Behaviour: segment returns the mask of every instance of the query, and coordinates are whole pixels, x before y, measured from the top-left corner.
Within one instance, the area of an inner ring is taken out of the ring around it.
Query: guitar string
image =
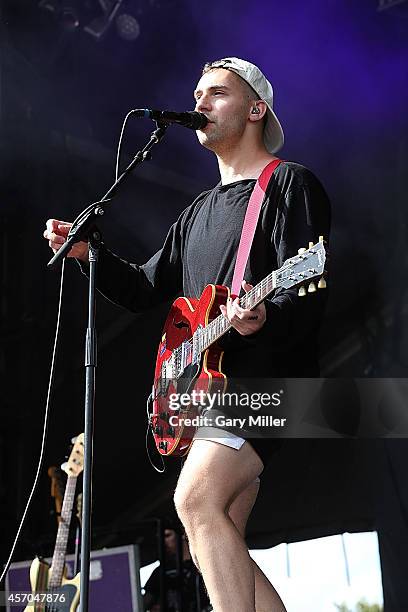
[[[222,335],[231,325],[223,315],[219,315],[209,323],[206,327],[199,331],[198,337],[199,353]],[[239,303],[242,308],[253,307],[268,295],[274,288],[273,276],[277,277],[278,276],[273,272],[264,279],[242,297]],[[193,338],[185,342],[192,345],[190,349],[194,355],[193,345],[194,347],[194,336]],[[279,271],[283,273],[283,268]]]
[[[52,571],[49,586],[54,587],[60,586],[65,563],[65,558],[66,546],[69,533],[70,522],[63,517],[71,518],[76,490],[77,478],[76,476],[69,476],[67,480],[66,489],[66,494],[61,512],[61,521],[58,528],[55,549],[51,566]]]
[[[226,332],[231,325],[224,315],[219,315],[205,327],[196,331],[192,338],[187,340],[173,351],[176,369],[173,373],[175,378],[179,377],[183,373],[185,366],[182,362],[182,358],[183,346],[185,352],[192,354],[191,364],[194,358],[194,338],[196,338],[195,344],[198,345],[198,352],[199,354]],[[250,306],[252,308],[256,306],[257,298],[259,303],[274,289],[278,287],[277,281],[282,281],[290,277],[293,272],[293,266],[308,259],[308,254],[315,254],[314,247],[318,250],[321,243],[317,243],[302,254],[298,254],[289,259],[277,270],[272,272],[259,283],[240,298],[239,305],[242,307]],[[180,363],[181,367],[178,373],[177,363]],[[212,337],[213,332],[216,332],[214,337]],[[256,299],[252,304],[252,298]]]

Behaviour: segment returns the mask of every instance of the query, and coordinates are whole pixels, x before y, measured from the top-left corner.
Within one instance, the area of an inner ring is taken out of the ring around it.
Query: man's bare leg
[[[249,554],[243,537],[229,516],[228,510],[237,496],[253,482],[263,469],[262,461],[249,444],[244,444],[238,451],[212,441],[204,440],[195,440],[181,472],[175,494],[175,503],[179,516],[183,523],[201,571],[212,603],[216,612],[255,612],[255,587],[254,566]]]
[[[276,590],[253,559],[252,561],[255,579],[255,604],[256,612],[286,612],[286,609]],[[228,511],[229,516],[243,537],[245,537],[246,524],[256,500],[260,483],[258,477],[233,500]],[[192,547],[190,544],[190,551],[193,559],[199,569],[199,565]]]
[[[256,612],[286,612],[286,609],[276,590],[260,569],[256,563],[252,560],[255,578],[255,604]],[[229,515],[243,537],[245,537],[245,532],[247,521],[255,503],[259,488],[259,479],[256,479],[234,499],[229,509]]]

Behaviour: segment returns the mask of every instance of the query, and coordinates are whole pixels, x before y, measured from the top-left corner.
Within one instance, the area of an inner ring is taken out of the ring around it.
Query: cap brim
[[[282,127],[277,117],[269,105],[268,104],[267,120],[266,125],[264,131],[264,142],[266,147],[269,152],[273,154],[277,152],[284,144],[284,136]]]

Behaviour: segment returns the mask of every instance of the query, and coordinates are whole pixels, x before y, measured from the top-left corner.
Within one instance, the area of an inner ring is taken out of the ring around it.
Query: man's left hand
[[[238,297],[233,300],[229,297],[226,305],[220,305],[221,313],[229,320],[231,324],[240,334],[244,336],[252,334],[258,331],[264,325],[266,318],[266,309],[264,303],[259,304],[259,305],[251,310],[241,308],[239,305],[239,299]],[[242,284],[243,289],[247,292],[254,287],[244,280]]]

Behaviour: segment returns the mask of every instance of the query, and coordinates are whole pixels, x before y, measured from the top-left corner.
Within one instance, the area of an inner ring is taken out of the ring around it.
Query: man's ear
[[[252,103],[250,111],[249,118],[252,121],[258,121],[262,119],[265,115],[268,109],[267,105],[266,105],[265,101],[261,100],[259,100],[252,102]]]

